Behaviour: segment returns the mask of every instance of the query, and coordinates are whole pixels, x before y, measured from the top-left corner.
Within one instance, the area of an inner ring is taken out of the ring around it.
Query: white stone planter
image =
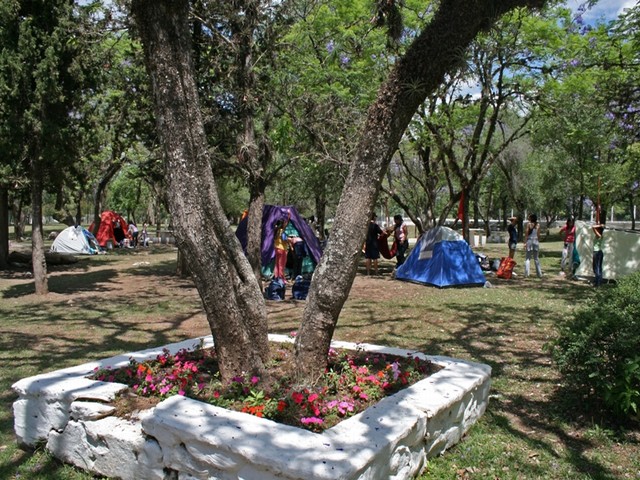
[[[135,421],[112,416],[114,408],[106,404],[128,386],[86,379],[97,368],[125,366],[132,357],[139,361],[155,358],[166,347],[172,352],[199,345],[199,338],[22,379],[12,386],[19,396],[14,404],[15,432],[19,443],[29,446],[44,444],[59,459],[98,474],[121,479],[159,480],[216,479],[268,480],[283,479],[300,480],[407,479],[415,477],[425,468],[427,459],[442,452],[456,443],[486,409],[490,385],[490,366],[445,357],[429,356],[410,351],[364,344],[333,342],[335,348],[356,348],[396,355],[411,355],[430,360],[444,368],[431,376],[383,400],[361,413],[320,434],[284,425],[250,415],[227,410],[180,396],[174,396],[141,413]],[[271,335],[272,341],[291,341],[287,336]],[[206,337],[203,345],[212,346],[211,337]]]

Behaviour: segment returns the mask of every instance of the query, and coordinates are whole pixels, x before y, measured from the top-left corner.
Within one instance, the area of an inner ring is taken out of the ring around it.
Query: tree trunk
[[[9,211],[8,191],[6,187],[0,185],[0,269],[8,269],[9,243],[9,224],[8,209]]]
[[[15,240],[20,241],[25,237],[25,229],[26,219],[24,214],[23,203],[24,203],[20,195],[18,199],[11,202],[12,213],[13,215],[14,232],[14,236]]]
[[[264,189],[258,188],[251,188],[248,216],[247,233],[247,257],[254,273],[259,282],[260,289],[262,292],[261,273],[262,264],[261,259],[262,235],[262,220],[265,201]]]
[[[325,228],[326,218],[326,209],[327,203],[326,196],[326,192],[323,190],[315,195],[315,219],[316,223],[315,232],[321,242],[326,240]]]
[[[500,15],[517,6],[542,6],[545,0],[512,0],[497,2],[490,0],[444,0],[432,20],[414,41],[380,89],[376,101],[370,109],[337,209],[333,228],[326,250],[315,272],[299,332],[296,338],[297,370],[311,380],[324,371],[327,354],[340,311],[348,295],[356,273],[361,246],[364,240],[369,217],[374,206],[383,175],[409,122],[419,106],[441,83],[445,74],[460,66],[460,51],[467,48],[478,32],[491,26]]]
[[[107,186],[111,180],[121,168],[121,163],[114,160],[118,157],[115,153],[112,156],[112,164],[107,169],[98,183],[95,190],[94,199],[94,217],[92,234],[96,235],[99,229],[101,221],[101,214],[103,210],[104,199]]]
[[[32,264],[35,289],[36,295],[48,295],[48,289],[47,268],[45,255],[42,216],[42,193],[43,187],[42,172],[43,170],[38,159],[38,153],[34,153],[31,161],[32,201]]]
[[[176,275],[182,278],[186,278],[190,276],[190,273],[188,264],[187,259],[181,252],[181,250],[178,250],[177,257]]]
[[[133,0],[132,11],[141,35],[147,68],[151,79],[158,132],[164,152],[166,177],[168,185],[168,203],[178,247],[187,258],[201,298],[213,336],[223,381],[229,382],[236,375],[262,375],[268,356],[268,342],[265,304],[258,283],[222,208],[212,171],[200,109],[192,61],[192,49],[188,24],[188,0]]]

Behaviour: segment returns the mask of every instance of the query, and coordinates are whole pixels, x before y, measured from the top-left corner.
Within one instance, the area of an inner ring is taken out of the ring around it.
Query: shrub
[[[623,416],[637,416],[640,403],[640,304],[640,271],[621,279],[614,287],[599,289],[593,299],[570,319],[559,326],[559,337],[551,346],[553,356],[568,385],[589,398],[603,404],[614,413]]]

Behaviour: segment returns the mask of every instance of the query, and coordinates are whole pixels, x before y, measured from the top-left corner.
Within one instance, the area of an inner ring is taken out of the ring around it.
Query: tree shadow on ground
[[[53,293],[66,294],[81,292],[85,291],[97,292],[110,290],[105,284],[107,284],[117,277],[118,273],[116,270],[106,269],[79,273],[76,275],[50,276],[48,280],[49,291]],[[3,298],[16,298],[36,293],[33,281],[28,283],[18,284],[9,287],[3,293]]]

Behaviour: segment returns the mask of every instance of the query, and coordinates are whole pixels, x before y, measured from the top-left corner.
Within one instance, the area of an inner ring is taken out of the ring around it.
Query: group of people
[[[524,239],[525,247],[525,265],[524,276],[529,278],[531,258],[534,262],[537,276],[541,279],[542,273],[539,258],[540,225],[535,214],[530,214],[525,229]],[[561,274],[572,278],[574,274],[574,254],[576,230],[574,217],[569,216],[565,224],[560,230],[564,244],[561,262]],[[602,285],[603,241],[604,224],[596,224],[591,227],[594,233],[593,252],[593,268],[595,280],[593,285],[598,286]],[[509,258],[514,257],[518,241],[517,217],[509,217],[510,224],[507,228],[508,238]]]
[[[290,218],[290,211],[286,219],[277,220],[275,224],[275,236],[274,240],[275,254],[275,262],[273,276],[282,280],[286,285],[286,278],[285,273],[288,259],[291,258],[293,265],[293,278],[296,278],[302,274],[302,270],[304,259],[308,254],[306,244],[302,237],[294,229],[287,235],[287,228]]]
[[[366,237],[364,253],[367,275],[371,275],[371,268],[373,264],[374,275],[379,275],[378,266],[378,262],[381,255],[378,242],[382,236],[385,240],[389,235],[393,234],[395,247],[396,269],[404,263],[409,244],[408,231],[407,226],[401,215],[394,215],[394,224],[384,230],[376,223],[377,217],[375,213],[371,215]]]
[[[395,215],[394,220],[394,225],[383,230],[376,222],[377,216],[373,214],[370,220],[364,249],[365,253],[367,275],[371,274],[372,266],[375,275],[379,275],[378,264],[381,255],[378,241],[382,237],[386,238],[393,233],[395,248],[396,268],[404,263],[409,244],[409,240],[407,226],[401,215]],[[297,234],[287,229],[290,218],[290,212],[287,217],[276,221],[274,228],[275,263],[274,267],[273,278],[278,278],[286,282],[285,272],[288,260],[292,260],[293,266],[293,277],[295,278],[302,273],[303,260],[308,254],[304,240]]]
[[[149,237],[146,223],[143,223],[142,229],[138,229],[135,223],[131,219],[128,223],[126,232],[123,230],[122,226],[118,220],[113,220],[113,233],[116,245],[122,248],[131,247],[137,247],[139,243],[146,248],[149,244]]]

